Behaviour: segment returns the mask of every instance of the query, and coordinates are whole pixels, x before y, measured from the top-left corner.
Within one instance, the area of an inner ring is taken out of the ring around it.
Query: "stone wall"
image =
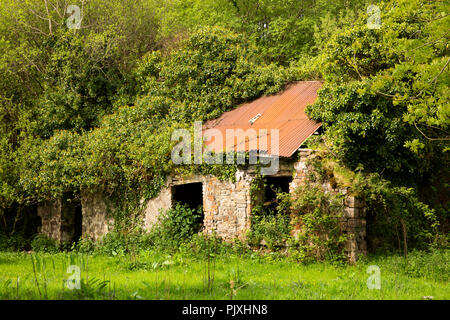
[[[91,237],[95,242],[99,240],[112,229],[114,221],[111,213],[112,205],[110,201],[108,201],[106,197],[100,193],[91,193],[83,192],[81,197],[82,211],[82,233],[83,237]]]
[[[342,230],[347,234],[349,238],[347,242],[346,248],[350,261],[354,262],[361,256],[367,254],[366,231],[365,207],[364,203],[357,198],[348,195],[345,200],[345,215],[340,222]]]
[[[340,218],[340,222],[341,230],[349,237],[346,245],[346,251],[350,261],[354,262],[361,256],[367,254],[366,233],[365,206],[363,202],[353,196],[349,195],[347,188],[339,189],[332,187],[329,182],[324,182],[321,187],[326,192],[330,192],[336,194],[341,194],[345,195],[344,202],[344,217]],[[293,180],[290,186],[290,192],[301,186],[305,183],[308,172],[311,168],[308,167],[308,160],[315,155],[313,153],[310,149],[300,149],[300,160],[293,164],[294,170]],[[294,230],[295,232],[300,230]]]
[[[47,236],[57,241],[61,241],[61,200],[57,200],[52,202],[46,202],[39,205],[37,211],[38,215],[41,219],[41,227],[39,233]]]
[[[204,176],[195,175],[188,177],[169,176],[166,185],[157,196],[146,203],[143,215],[143,224],[145,229],[150,230],[157,222],[161,211],[172,207],[173,203],[172,187],[177,185],[202,182],[202,193],[204,217],[204,232],[210,234],[214,232],[223,239],[228,240],[235,238],[242,238],[250,227],[250,220],[252,208],[251,193],[251,184],[255,176],[254,167],[236,171],[236,182],[222,181],[212,175]],[[344,202],[346,215],[340,221],[342,229],[348,236],[347,250],[350,260],[354,261],[361,255],[366,254],[366,225],[364,204],[354,197],[348,196],[346,189],[333,189],[328,181],[321,186],[325,192],[341,193],[346,195]],[[81,199],[82,211],[82,236],[89,236],[97,241],[113,227],[113,219],[111,213],[112,205],[102,193],[82,193]],[[59,200],[52,203],[45,203],[38,207],[38,214],[41,218],[42,222],[41,232],[58,241],[69,241],[74,214],[64,201]],[[313,156],[310,150],[300,150],[300,160],[295,163],[289,160],[280,160],[280,170],[276,176],[292,176],[292,181],[289,186],[290,192],[303,185],[309,170],[307,160]]]
[[[251,205],[250,190],[250,184],[252,180],[252,176],[246,172],[242,171],[237,171],[236,176],[236,182],[234,183],[227,181],[220,181],[215,177],[209,176],[204,186],[204,212],[205,216],[204,225],[206,234],[215,231],[217,235],[226,240],[231,240],[237,237],[242,238],[250,226]]]
[[[143,223],[144,227],[148,232],[157,223],[160,215],[163,211],[172,208],[172,197],[173,199],[172,191],[172,187],[177,185],[184,184],[199,182],[204,182],[205,178],[201,176],[193,175],[195,176],[185,177],[170,176],[167,180],[165,186],[161,190],[159,194],[154,198],[149,200],[146,205],[144,210],[143,217]]]
[[[238,171],[236,175],[236,182],[222,181],[213,176],[200,176],[196,175],[188,177],[170,177],[158,196],[150,200],[147,204],[144,211],[144,226],[148,231],[156,223],[162,210],[171,208],[172,204],[172,187],[178,185],[198,182],[202,182],[203,213],[204,211],[204,232],[208,234],[215,232],[224,239],[228,240],[242,236],[249,227],[251,210],[250,205],[250,188],[251,176],[243,171]]]
[[[39,233],[47,236],[59,242],[71,242],[74,240],[75,220],[75,214],[76,206],[72,203],[64,199],[60,199],[50,202],[46,202],[38,205],[38,215],[41,219],[41,227]]]
[[[213,176],[193,176],[185,178],[175,177],[169,178],[166,185],[157,197],[149,201],[144,211],[144,225],[148,231],[157,221],[161,210],[168,209],[172,207],[172,186],[197,182],[203,182],[203,190],[204,232],[208,234],[214,232],[223,239],[228,240],[235,238],[242,238],[250,227],[250,221],[252,206],[250,187],[255,176],[254,167],[250,167],[245,170],[238,170],[236,174],[236,182],[222,181]],[[351,261],[356,261],[359,256],[367,253],[366,242],[366,225],[364,204],[354,197],[347,195],[347,189],[333,189],[328,181],[321,186],[325,192],[345,194],[345,216],[341,218],[340,222],[343,232],[347,234],[349,239],[346,246],[348,256]],[[300,161],[294,162],[285,159],[280,162],[280,169],[276,176],[292,176],[292,181],[289,186],[290,193],[304,184],[309,170],[307,162],[313,155],[311,150],[300,149]],[[294,229],[294,233],[300,231]]]
[[[145,229],[150,230],[158,222],[158,218],[162,210],[164,210],[172,207],[172,196],[170,186],[167,186],[161,190],[158,196],[148,201],[144,210],[144,218],[143,224]]]

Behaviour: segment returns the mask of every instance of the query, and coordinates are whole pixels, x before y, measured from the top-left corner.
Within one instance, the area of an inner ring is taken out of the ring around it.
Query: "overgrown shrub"
[[[260,215],[252,217],[252,226],[251,231],[247,234],[247,239],[250,245],[255,246],[259,246],[260,244],[264,244],[271,250],[283,247],[286,243],[289,237],[290,231],[290,218],[288,215],[280,214],[274,215]]]
[[[402,271],[409,276],[420,278],[422,277],[432,279],[438,281],[443,281],[448,283],[450,279],[450,250],[432,250],[430,252],[414,250],[408,255],[408,259],[405,260],[405,265]]]
[[[31,242],[31,245],[32,251],[39,252],[55,253],[59,251],[60,247],[58,243],[53,239],[52,239],[45,235],[39,235],[35,236]]]
[[[98,252],[114,256],[128,254],[134,255],[139,251],[145,248],[147,244],[147,239],[145,231],[142,226],[143,221],[142,216],[144,202],[140,198],[140,194],[138,193],[125,192],[122,197],[114,197],[113,199],[114,203],[111,209],[111,213],[113,216],[114,224],[112,230],[106,235],[102,239],[96,250]]]
[[[75,251],[81,253],[93,253],[96,249],[98,246],[94,241],[93,239],[87,236],[83,236],[77,243],[73,243],[72,248]]]
[[[214,233],[212,234],[207,234],[199,233],[193,235],[190,240],[180,245],[177,251],[183,256],[187,256],[193,258],[203,259],[209,255],[214,255],[222,257],[233,255],[243,256],[252,252],[246,242],[235,238],[233,242],[225,241]]]
[[[348,238],[343,232],[340,226],[340,219],[343,214],[343,206],[342,195],[337,195],[330,193],[324,192],[321,187],[313,185],[308,185],[297,188],[294,193],[292,203],[292,223],[297,233],[293,241],[293,245],[299,251],[295,253],[300,260],[342,260],[345,256],[345,244]]]
[[[184,243],[190,240],[193,235],[200,230],[201,224],[200,219],[202,215],[202,208],[192,209],[187,206],[180,203],[177,203],[174,208],[162,212],[158,220],[158,223],[153,227],[149,237],[149,240],[153,245],[162,249],[169,249],[178,248],[180,244]]]
[[[16,251],[25,250],[29,245],[29,241],[22,234],[18,234],[8,235],[0,234],[0,251]]]
[[[343,212],[343,205],[342,196],[324,192],[320,184],[316,186],[314,183],[317,179],[317,175],[312,175],[306,182],[306,184],[296,189],[293,194],[276,192],[276,207],[262,205],[257,195],[261,194],[260,187],[265,185],[264,179],[255,180],[252,186],[252,192],[255,200],[253,208],[251,229],[247,236],[248,243],[254,247],[258,247],[262,244],[272,251],[288,247],[288,252],[290,256],[302,261],[315,260],[341,260],[345,257],[344,253],[346,237],[341,230],[339,220]],[[318,172],[319,177],[324,174],[322,172]]]

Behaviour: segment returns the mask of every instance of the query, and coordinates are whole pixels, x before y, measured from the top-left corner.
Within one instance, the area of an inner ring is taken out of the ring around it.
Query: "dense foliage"
[[[330,236],[327,240],[337,247],[341,239],[342,235],[333,218],[342,216],[343,206],[342,195],[323,194],[317,186],[329,182],[333,188],[346,189],[348,194],[356,197],[365,204],[365,217],[367,224],[367,244],[370,251],[382,250],[400,253],[406,256],[410,247],[425,249],[430,242],[438,245],[442,244],[437,232],[439,224],[438,217],[436,210],[420,200],[415,189],[410,187],[395,185],[390,181],[382,178],[379,173],[369,173],[359,170],[355,172],[341,165],[324,145],[318,148],[315,158],[309,160],[310,171],[306,181],[310,188],[300,188],[296,191],[294,205],[296,212],[306,213],[305,217],[301,214],[299,219],[310,218],[310,226],[317,226],[328,232]],[[325,222],[321,227],[321,221]]]
[[[162,213],[157,224],[152,230],[150,234],[150,238],[154,246],[165,248],[178,248],[181,244],[190,240],[194,234],[198,233],[201,229],[202,223],[201,219],[202,215],[202,208],[200,207],[196,209],[190,209],[188,206],[177,203],[174,208]]]
[[[311,116],[322,121],[330,133],[334,150],[350,167],[355,168],[360,164],[370,171],[384,172],[387,177],[402,180],[414,173],[414,179],[419,179],[428,172],[441,166],[443,161],[448,161],[448,157],[442,153],[448,144],[449,105],[448,86],[449,82],[447,69],[449,60],[447,45],[448,18],[445,13],[449,6],[440,1],[416,1],[400,2],[397,6],[395,1],[381,5],[383,26],[379,29],[368,29],[364,19],[358,19],[351,28],[337,34],[327,43],[324,54],[318,59],[326,84],[320,95],[320,99],[310,110]]]
[[[358,18],[352,26],[335,34],[325,46],[324,53],[316,60],[326,81],[317,102],[309,108],[309,114],[315,119],[322,121],[327,132],[324,142],[334,155],[349,168],[377,174],[393,183],[388,187],[392,196],[413,187],[420,200],[437,209],[443,232],[448,232],[448,183],[450,175],[448,168],[449,83],[448,18],[448,2],[442,1],[388,1],[380,4],[382,26],[378,29],[367,29],[365,17]]]
[[[170,159],[172,147],[171,132],[177,128],[191,128],[192,121],[212,119],[244,102],[282,90],[285,84],[297,80],[325,80],[318,102],[309,108],[310,116],[323,122],[325,130],[324,143],[339,163],[364,175],[379,175],[385,198],[394,203],[400,198],[408,199],[400,210],[384,205],[386,217],[398,216],[395,212],[423,213],[434,209],[443,231],[448,231],[448,145],[449,105],[448,3],[444,1],[414,0],[389,0],[377,3],[381,11],[381,29],[370,29],[367,25],[367,1],[351,0],[328,1],[324,0],[287,1],[277,0],[203,0],[73,1],[82,9],[81,29],[68,29],[65,2],[58,0],[7,0],[0,3],[0,213],[3,225],[14,223],[14,228],[2,228],[10,234],[20,223],[25,224],[23,208],[46,199],[56,199],[68,191],[76,195],[83,191],[103,191],[122,204],[122,216],[127,216],[126,200],[148,198],[157,194],[171,170],[209,172],[228,179],[233,176],[234,166],[174,166]]]

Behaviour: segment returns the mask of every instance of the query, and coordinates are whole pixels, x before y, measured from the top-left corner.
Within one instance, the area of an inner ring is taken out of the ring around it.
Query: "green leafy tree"
[[[363,16],[357,20],[353,26],[337,33],[327,45],[323,54],[318,61],[326,82],[317,103],[309,108],[309,114],[314,118],[322,121],[329,134],[333,150],[353,168],[361,164],[368,170],[382,172],[389,177],[401,180],[411,173],[423,175],[439,165],[446,157],[444,153],[446,142],[445,132],[448,125],[448,71],[446,66],[448,58],[446,31],[443,27],[449,18],[443,13],[448,6],[442,1],[392,1],[379,4],[381,9],[382,24],[380,29],[370,29],[367,25],[367,16]],[[429,139],[431,132],[424,134],[426,130],[434,131],[436,139]],[[434,128],[423,128],[431,123]],[[414,153],[418,148],[422,149],[420,153]]]

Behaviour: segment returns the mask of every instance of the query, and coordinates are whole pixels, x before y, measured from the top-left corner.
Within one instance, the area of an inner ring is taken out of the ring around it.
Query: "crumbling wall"
[[[342,231],[348,236],[348,240],[346,244],[346,251],[350,261],[354,262],[361,256],[367,254],[366,232],[365,205],[361,200],[348,194],[348,188],[343,188],[341,189],[332,187],[329,181],[327,181],[321,185],[324,192],[328,192],[336,194],[341,194],[345,195],[344,202],[344,216],[340,218],[340,226]],[[308,167],[308,160],[314,156],[313,151],[308,149],[300,149],[300,160],[294,163],[294,174],[292,183],[290,185],[290,192],[293,192],[297,188],[305,184],[307,178],[308,172],[311,168]]]
[[[61,217],[62,219],[61,210],[61,200],[54,200],[56,201],[42,203],[38,206],[38,210],[37,208],[38,215],[41,219],[41,227],[39,233],[47,236],[57,241],[62,241],[61,232]]]
[[[250,188],[252,177],[247,172],[239,170],[236,174],[236,182],[222,181],[210,175],[204,187],[204,209],[205,219],[204,224],[206,233],[216,232],[217,235],[226,240],[230,240],[238,237],[242,238],[250,226],[251,207]]]
[[[159,195],[148,202],[144,211],[144,226],[148,231],[156,223],[162,210],[166,210],[172,207],[172,187],[178,185],[199,182],[203,182],[202,195],[203,200],[204,226],[203,232],[209,234],[215,233],[220,237],[227,240],[242,236],[249,227],[251,210],[250,205],[250,190],[251,176],[243,171],[238,171],[236,175],[236,182],[226,181],[221,181],[216,177],[210,175],[206,176],[195,175],[188,177],[169,177],[165,187],[161,191]]]
[[[158,196],[148,201],[144,210],[143,219],[144,228],[147,230],[151,230],[151,229],[158,221],[159,216],[162,210],[166,210],[172,207],[172,195],[171,190],[169,185],[161,190]]]
[[[251,195],[251,184],[255,176],[255,167],[245,169],[241,169],[236,172],[236,182],[222,181],[211,175],[205,176],[195,175],[188,177],[181,177],[173,176],[168,179],[166,185],[156,197],[147,202],[144,210],[143,219],[144,228],[149,230],[157,223],[161,210],[169,209],[173,206],[172,191],[172,186],[197,182],[202,182],[202,190],[204,221],[204,227],[203,232],[209,234],[215,233],[220,237],[226,240],[231,240],[235,238],[242,238],[250,227],[252,206]],[[346,248],[350,261],[356,261],[358,257],[367,253],[366,236],[366,225],[364,204],[358,199],[348,194],[348,189],[334,189],[329,182],[324,182],[321,187],[325,192],[340,193],[345,195],[345,216],[341,218],[340,223],[342,230],[349,236]],[[102,193],[85,193],[81,196],[82,212],[82,234],[98,240],[113,227],[112,205]],[[59,241],[69,241],[71,231],[68,227],[71,223],[74,215],[66,209],[62,200],[45,203],[38,207],[38,213],[42,221],[41,233]],[[281,161],[278,176],[289,176],[293,174],[289,188],[291,193],[297,188],[305,184],[309,169],[307,162],[312,155],[311,150],[300,150],[300,160],[294,163],[286,160]]]
[[[82,233],[83,237],[91,237],[95,242],[99,240],[112,229],[114,221],[112,214],[112,204],[102,193],[96,193],[82,192],[81,200],[82,208]]]

